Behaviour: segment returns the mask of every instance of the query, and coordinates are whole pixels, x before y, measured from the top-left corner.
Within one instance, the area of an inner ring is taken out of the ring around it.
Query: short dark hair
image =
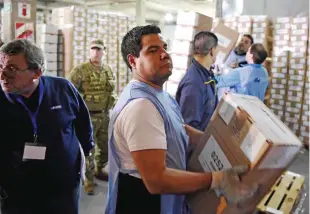
[[[193,54],[195,55],[198,54],[205,55],[209,54],[210,50],[218,45],[218,40],[217,36],[213,33],[208,31],[202,31],[198,33],[197,33],[194,38],[193,50]]]
[[[141,40],[142,36],[152,34],[160,34],[161,32],[160,28],[158,26],[154,25],[147,25],[145,26],[139,26],[135,27],[128,32],[127,33],[124,37],[122,41],[121,47],[121,51],[123,59],[129,68],[131,69],[131,67],[128,61],[127,56],[130,54],[135,55],[133,56],[139,57],[139,54],[142,48]]]
[[[265,60],[267,57],[267,52],[263,45],[263,44],[258,43],[254,43],[250,48],[250,53],[253,54],[253,60],[255,64],[262,64]]]
[[[244,34],[243,37],[247,37],[250,41],[252,45],[254,42],[254,41],[253,37],[249,34]]]

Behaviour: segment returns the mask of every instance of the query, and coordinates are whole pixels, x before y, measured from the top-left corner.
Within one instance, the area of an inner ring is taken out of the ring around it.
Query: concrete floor
[[[82,192],[81,199],[81,214],[102,214],[104,213],[104,209],[106,205],[106,196],[108,184],[105,182],[98,181],[98,185],[96,195],[92,196],[90,196],[86,195],[83,190]],[[298,155],[298,156],[292,164],[289,169],[291,171],[305,176],[306,178],[305,186],[307,190],[307,196],[304,202],[304,210],[303,214],[308,214],[309,212],[309,152],[304,150]]]

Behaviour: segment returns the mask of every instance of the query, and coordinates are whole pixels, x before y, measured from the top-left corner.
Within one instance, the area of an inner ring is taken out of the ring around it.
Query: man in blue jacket
[[[87,107],[78,92],[70,82],[62,78],[42,76],[44,68],[44,58],[42,50],[27,40],[22,39],[11,41],[0,48],[0,104],[2,114],[0,118],[0,134],[1,138],[0,149],[0,188],[1,214],[78,214],[79,206],[79,191],[83,154],[88,155],[93,146],[92,126]]]
[[[195,36],[193,44],[194,48],[193,52],[194,56],[192,60],[192,64],[179,84],[176,95],[176,99],[180,106],[185,123],[201,131],[205,130],[216,107],[218,102],[215,84],[211,67],[214,63],[216,59],[216,50],[218,43],[218,39],[215,34],[206,31],[202,31]]]
[[[223,75],[219,75],[215,76],[217,83],[217,88],[228,87],[232,88],[235,93],[244,94],[258,97],[262,101],[264,101],[265,94],[269,83],[269,76],[267,71],[262,64],[265,60],[267,56],[267,53],[263,45],[258,43],[254,43],[249,49],[247,53],[246,58],[248,65],[244,65],[243,67],[233,69],[228,73]]]

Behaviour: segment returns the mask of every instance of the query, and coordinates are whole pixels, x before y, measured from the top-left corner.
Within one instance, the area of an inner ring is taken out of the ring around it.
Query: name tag
[[[23,159],[24,160],[45,160],[46,150],[46,146],[32,143],[26,143],[24,148]]]

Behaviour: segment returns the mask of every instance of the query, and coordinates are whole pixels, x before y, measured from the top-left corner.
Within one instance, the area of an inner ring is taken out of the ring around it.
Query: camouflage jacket
[[[68,78],[74,85],[78,90],[82,96],[90,112],[93,111],[106,111],[110,110],[114,106],[116,102],[115,85],[115,78],[111,69],[107,64],[104,64],[99,68],[95,66],[89,61],[79,65],[70,72]]]

